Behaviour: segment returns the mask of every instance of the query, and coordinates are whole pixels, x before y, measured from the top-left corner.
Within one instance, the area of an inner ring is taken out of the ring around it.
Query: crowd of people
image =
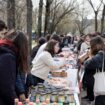
[[[35,86],[39,83],[43,83],[47,78],[49,73],[54,70],[56,70],[60,68],[65,66],[65,57],[67,57],[71,55],[67,55],[60,61],[55,61],[52,57],[59,55],[62,50],[63,47],[69,47],[73,44],[73,49],[70,50],[74,51],[78,56],[78,72],[80,72],[84,73],[84,75],[82,81],[83,85],[82,88],[87,91],[87,96],[86,96],[81,99],[85,99],[89,101],[94,101],[95,99],[95,105],[105,105],[105,95],[94,95],[94,81],[95,83],[94,74],[96,73],[96,69],[102,70],[103,58],[105,50],[105,34],[101,34],[97,32],[98,33],[84,35],[83,33],[81,36],[59,35],[56,34],[52,35],[46,35],[45,39],[44,37],[39,38],[37,45],[33,48],[31,54],[31,58],[30,58],[28,46],[28,37],[23,32],[12,29],[13,30],[8,30],[8,28],[5,23],[1,20],[0,21],[0,105],[14,105],[14,99],[19,98],[20,101],[25,101],[28,97],[28,93],[31,87],[31,86]],[[31,71],[30,69],[31,66]]]

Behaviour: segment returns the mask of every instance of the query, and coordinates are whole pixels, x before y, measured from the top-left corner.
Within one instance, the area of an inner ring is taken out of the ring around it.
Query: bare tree
[[[102,16],[101,21],[101,33],[103,33],[104,26],[105,16],[105,3],[103,6]]]
[[[50,27],[51,33],[55,31],[53,30],[55,30],[57,26],[65,16],[72,13],[72,12],[75,8],[74,4],[77,2],[75,0],[71,0],[68,4],[69,5],[65,4],[64,0],[59,1],[59,2],[56,0],[55,0],[53,6],[51,13],[50,19],[53,21],[49,24],[51,24]]]
[[[7,1],[5,0],[0,0],[0,18],[4,20],[6,23],[7,21],[7,8],[6,10],[7,6]]]
[[[53,1],[54,0],[46,0],[46,8],[45,21],[44,31],[44,35],[48,32],[49,28],[49,23],[50,19],[49,21],[50,17],[50,11],[51,5]]]
[[[15,0],[16,4],[15,8],[16,6],[15,18],[17,19],[15,20],[16,24],[15,28],[19,30],[21,30],[25,29],[26,32],[26,17],[27,11],[26,0],[21,0],[23,1],[19,0]]]
[[[41,37],[42,25],[42,17],[43,5],[43,0],[40,0],[39,5],[39,10],[38,23],[38,36]]]
[[[27,6],[27,33],[29,37],[29,46],[31,52],[31,45],[32,31],[32,1],[30,0],[26,0]]]
[[[7,25],[9,29],[15,28],[15,0],[7,0]]]
[[[91,20],[87,19],[89,12],[87,8],[85,6],[85,2],[84,1],[80,4],[79,4],[75,11],[75,14],[74,23],[76,26],[80,34],[84,33],[87,28],[92,24]]]
[[[103,0],[101,0],[98,7],[96,8],[95,8],[93,3],[92,0],[87,0],[91,6],[94,12],[95,16],[95,31],[97,31],[98,27],[98,21],[97,20],[98,14],[100,10],[100,8],[102,5]]]

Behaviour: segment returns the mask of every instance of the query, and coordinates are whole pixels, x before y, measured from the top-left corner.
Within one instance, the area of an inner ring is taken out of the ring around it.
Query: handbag
[[[105,77],[104,64],[104,57],[105,59],[104,54],[103,52],[103,60],[102,67],[102,71],[99,71],[99,69],[97,69],[95,74],[94,77],[95,81],[94,86],[94,92],[95,96],[101,95],[105,95]]]

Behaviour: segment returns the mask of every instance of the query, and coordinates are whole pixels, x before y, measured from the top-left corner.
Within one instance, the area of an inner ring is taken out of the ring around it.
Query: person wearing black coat
[[[14,99],[17,98],[16,84],[16,80],[19,67],[21,71],[21,72],[28,73],[28,44],[28,40],[25,34],[19,31],[12,31],[8,32],[5,36],[4,39],[0,40],[0,105],[14,105]],[[21,99],[25,99],[25,94],[23,94],[25,93],[21,94],[19,98]]]
[[[103,59],[103,55],[105,55],[104,50],[104,43],[101,37],[98,36],[98,37],[93,38],[90,42],[91,49],[91,53],[92,57],[86,61],[84,67],[85,65],[85,74],[84,75],[86,80],[87,88],[87,96],[91,102],[92,101],[94,100],[94,89],[93,91],[94,87],[94,80],[95,82],[94,77],[95,72],[96,74],[96,69],[102,70]],[[101,96],[97,96],[95,100],[95,105],[105,105],[105,104],[104,99],[105,101],[105,96],[103,96],[102,101],[100,98],[100,100],[97,98]],[[104,103],[104,104],[97,104],[101,102]],[[105,67],[104,68],[105,70]]]
[[[4,40],[0,40],[0,105],[14,105],[14,100],[17,96],[15,90],[15,84],[16,76],[17,66],[16,64],[17,58],[14,46],[12,42],[10,41]]]
[[[33,60],[37,53],[37,52],[41,45],[43,45],[46,41],[47,40],[43,37],[41,37],[38,42],[38,46],[37,44],[32,50],[31,57],[31,62]]]

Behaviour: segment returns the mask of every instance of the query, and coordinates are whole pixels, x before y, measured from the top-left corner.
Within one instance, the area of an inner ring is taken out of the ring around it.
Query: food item
[[[62,87],[67,88],[68,87],[68,83],[66,79],[64,78],[52,78],[46,81],[53,86],[58,87]]]
[[[59,72],[52,72],[52,76],[55,77],[67,77],[67,72],[64,71],[66,70],[63,70]]]

